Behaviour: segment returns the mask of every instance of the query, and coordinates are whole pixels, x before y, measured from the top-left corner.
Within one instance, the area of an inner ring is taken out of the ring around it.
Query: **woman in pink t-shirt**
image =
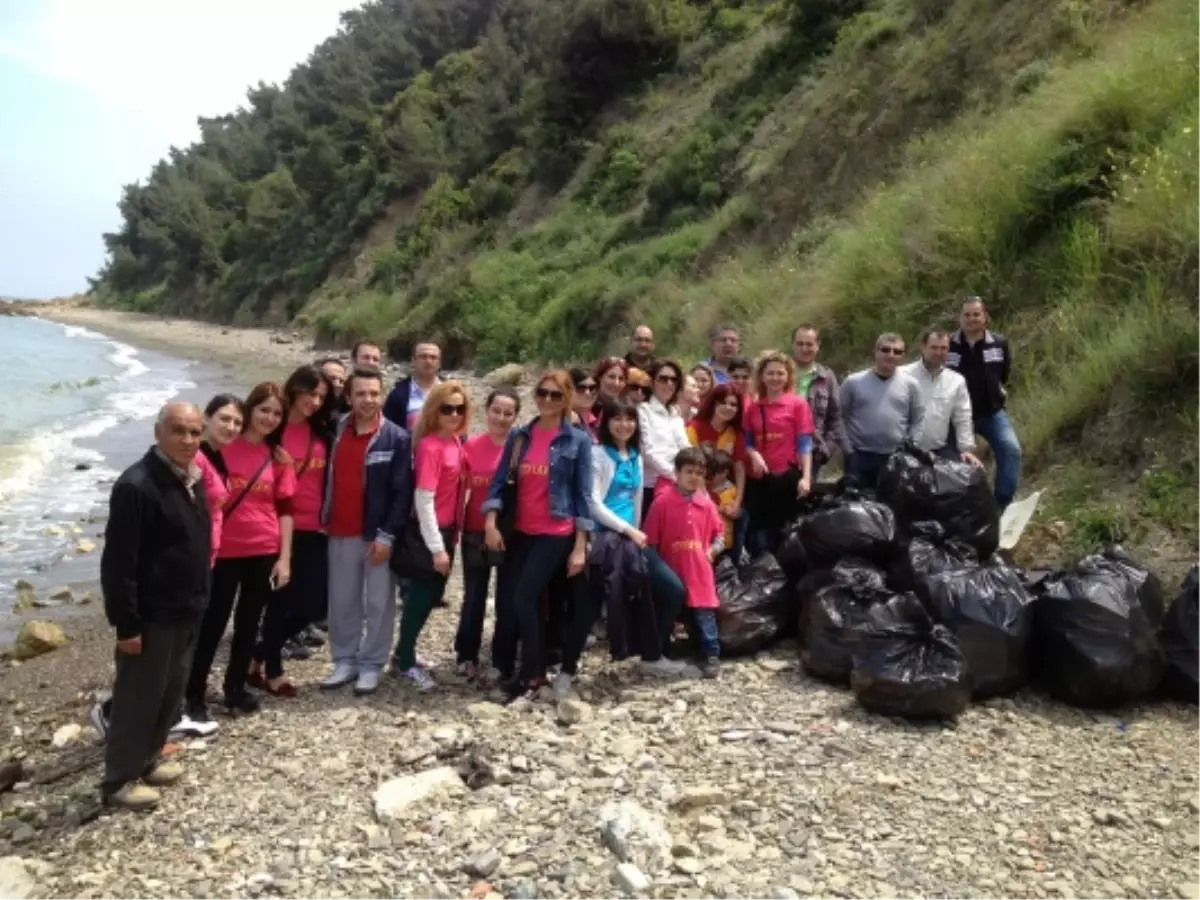
[[[466,388],[459,382],[452,380],[438,383],[427,395],[413,431],[414,453],[414,510],[420,529],[420,535],[431,556],[437,577],[412,579],[405,594],[395,658],[396,671],[406,677],[422,692],[437,686],[429,672],[417,664],[415,644],[435,604],[442,599],[452,563],[452,556],[462,524],[466,463],[462,439],[470,422],[471,408]]]
[[[229,473],[229,499],[224,508],[221,544],[214,569],[210,602],[203,616],[185,698],[187,717],[200,723],[209,721],[205,700],[208,676],[218,645],[236,605],[233,636],[224,679],[224,702],[228,709],[254,712],[259,702],[245,690],[263,610],[275,589],[285,587],[290,579],[290,560],[293,523],[292,502],[295,486],[292,464],[278,461],[271,439],[285,416],[284,394],[276,383],[257,384],[247,399],[244,431],[221,451]]]
[[[582,575],[586,562],[587,536],[592,527],[592,437],[571,425],[567,417],[572,407],[574,388],[568,371],[556,370],[543,375],[534,392],[538,415],[534,421],[511,432],[482,508],[485,514],[485,539],[489,549],[506,552],[497,590],[497,617],[492,656],[493,663],[514,694],[533,696],[546,682],[548,646],[562,645],[562,669],[553,686],[558,696],[567,693],[595,615]],[[500,514],[507,516],[506,533],[501,532]],[[511,493],[510,474],[516,476],[515,496]],[[519,646],[521,663],[520,673],[515,671]],[[544,612],[543,594],[549,602]]]
[[[221,449],[226,446],[240,434],[244,423],[244,407],[241,400],[232,394],[218,394],[210,400],[205,409],[205,436],[195,460],[203,475],[212,528],[212,545],[210,565],[214,565],[220,548],[224,506],[229,500],[228,482],[229,478],[228,468],[221,454]]]
[[[753,393],[744,410],[743,431],[746,436],[750,480],[746,497],[749,516],[748,546],[751,552],[773,551],[781,538],[783,529],[798,513],[798,500],[811,492],[811,478],[813,419],[807,400],[795,394],[795,369],[792,359],[779,351],[767,350],[756,359]]]
[[[487,398],[485,406],[486,431],[470,438],[464,445],[466,461],[466,506],[461,544],[464,597],[454,646],[459,674],[472,681],[480,677],[479,663],[489,584],[497,555],[487,550],[484,540],[485,518],[482,507],[508,437],[520,412],[520,400],[514,389],[502,387],[492,391]]]
[[[294,658],[307,653],[299,639],[308,626],[325,618],[327,609],[328,575],[327,539],[321,528],[320,515],[324,499],[326,468],[331,434],[329,422],[335,398],[327,379],[318,368],[307,364],[294,371],[283,387],[287,418],[275,436],[292,469],[296,489],[292,501],[293,530],[291,560],[293,578],[270,597],[263,620],[262,638],[255,651],[255,663],[250,675],[250,684],[282,697],[293,697],[297,693],[294,684],[284,675],[282,663],[285,644],[291,641],[289,654]]]

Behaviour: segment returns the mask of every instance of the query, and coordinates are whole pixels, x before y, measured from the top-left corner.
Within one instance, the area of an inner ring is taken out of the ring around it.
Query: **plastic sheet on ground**
[[[1156,689],[1163,674],[1163,656],[1157,634],[1164,615],[1164,594],[1159,579],[1117,547],[1081,560],[1076,568],[1051,575],[1039,585],[1035,612],[1034,663],[1038,678],[1053,696],[1072,705],[1094,708],[1111,708],[1145,698]]]
[[[1033,633],[1035,606],[1016,569],[1004,566],[976,566],[927,574],[918,580],[917,593],[935,619],[954,634],[968,663],[973,697],[979,699],[1011,693],[1028,681],[1030,644]]]
[[[1000,537],[1000,516],[985,470],[965,463],[946,460],[914,447],[894,454],[888,460],[880,478],[878,493],[880,499],[892,507],[902,528],[919,521],[935,521],[941,524],[947,536],[971,543],[981,559],[987,559],[997,550]]]
[[[717,612],[718,633],[722,655],[731,656],[754,654],[782,635],[791,622],[791,607],[786,575],[774,557],[763,553],[739,572],[728,559],[721,560],[717,568],[717,585],[720,607]]]
[[[883,715],[917,719],[952,719],[964,711],[970,701],[971,685],[967,662],[953,634],[944,626],[934,623],[920,600],[910,593],[895,596],[888,602],[871,608],[867,623],[859,630],[851,676],[851,686],[856,698],[864,708]]]
[[[1164,692],[1173,699],[1196,704],[1200,693],[1200,611],[1200,568],[1193,566],[1184,580],[1180,590],[1168,610],[1159,633],[1160,644],[1164,653],[1166,666],[1163,682]]]

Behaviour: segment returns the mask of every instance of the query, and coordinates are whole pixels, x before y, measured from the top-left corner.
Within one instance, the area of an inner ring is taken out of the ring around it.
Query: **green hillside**
[[[422,336],[440,339],[451,364],[592,357],[620,346],[633,321],[650,322],[665,350],[698,355],[711,324],[728,319],[746,324],[750,346],[780,345],[800,319],[824,325],[824,353],[840,368],[862,365],[875,333],[950,321],[962,291],[983,294],[1019,358],[1012,407],[1032,464],[1051,472],[1069,448],[1074,491],[1115,470],[1135,481],[1137,500],[1078,528],[1120,537],[1130,516],[1195,534],[1197,398],[1197,10],[1192,0],[557,0],[386,0],[344,16],[344,26],[280,87],[259,85],[236,114],[202,122],[203,141],[166,159],[122,197],[123,230],[106,238],[111,258],[92,286],[100,303],[222,321],[300,324],[330,343],[373,336],[401,355]]]

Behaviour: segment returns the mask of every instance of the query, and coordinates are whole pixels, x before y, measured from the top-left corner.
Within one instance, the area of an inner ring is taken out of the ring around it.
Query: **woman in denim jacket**
[[[592,529],[592,442],[589,435],[568,422],[573,399],[572,378],[564,369],[545,374],[534,391],[538,417],[509,435],[482,509],[485,514],[485,539],[489,549],[506,551],[499,575],[492,659],[503,680],[512,682],[513,692],[534,695],[547,679],[547,615],[554,630],[562,630],[564,618],[570,616],[563,642],[562,670],[554,683],[557,695],[564,696],[568,691],[595,614],[582,575],[586,562],[588,532]],[[505,511],[505,494],[515,451],[515,509]],[[502,535],[499,516],[506,512],[510,527]],[[514,674],[518,645],[521,649],[521,670]],[[548,591],[549,611],[543,611],[541,597]]]

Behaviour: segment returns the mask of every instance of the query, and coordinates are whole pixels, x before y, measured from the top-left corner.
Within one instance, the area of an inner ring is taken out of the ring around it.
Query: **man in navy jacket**
[[[340,420],[327,467],[326,496],[321,518],[329,534],[329,633],[334,670],[321,686],[331,690],[353,682],[355,693],[368,695],[377,689],[381,672],[388,658],[394,628],[396,584],[389,563],[394,541],[400,539],[411,511],[413,489],[411,438],[405,429],[381,415],[382,376],[378,369],[356,368],[346,386],[352,410]]]

